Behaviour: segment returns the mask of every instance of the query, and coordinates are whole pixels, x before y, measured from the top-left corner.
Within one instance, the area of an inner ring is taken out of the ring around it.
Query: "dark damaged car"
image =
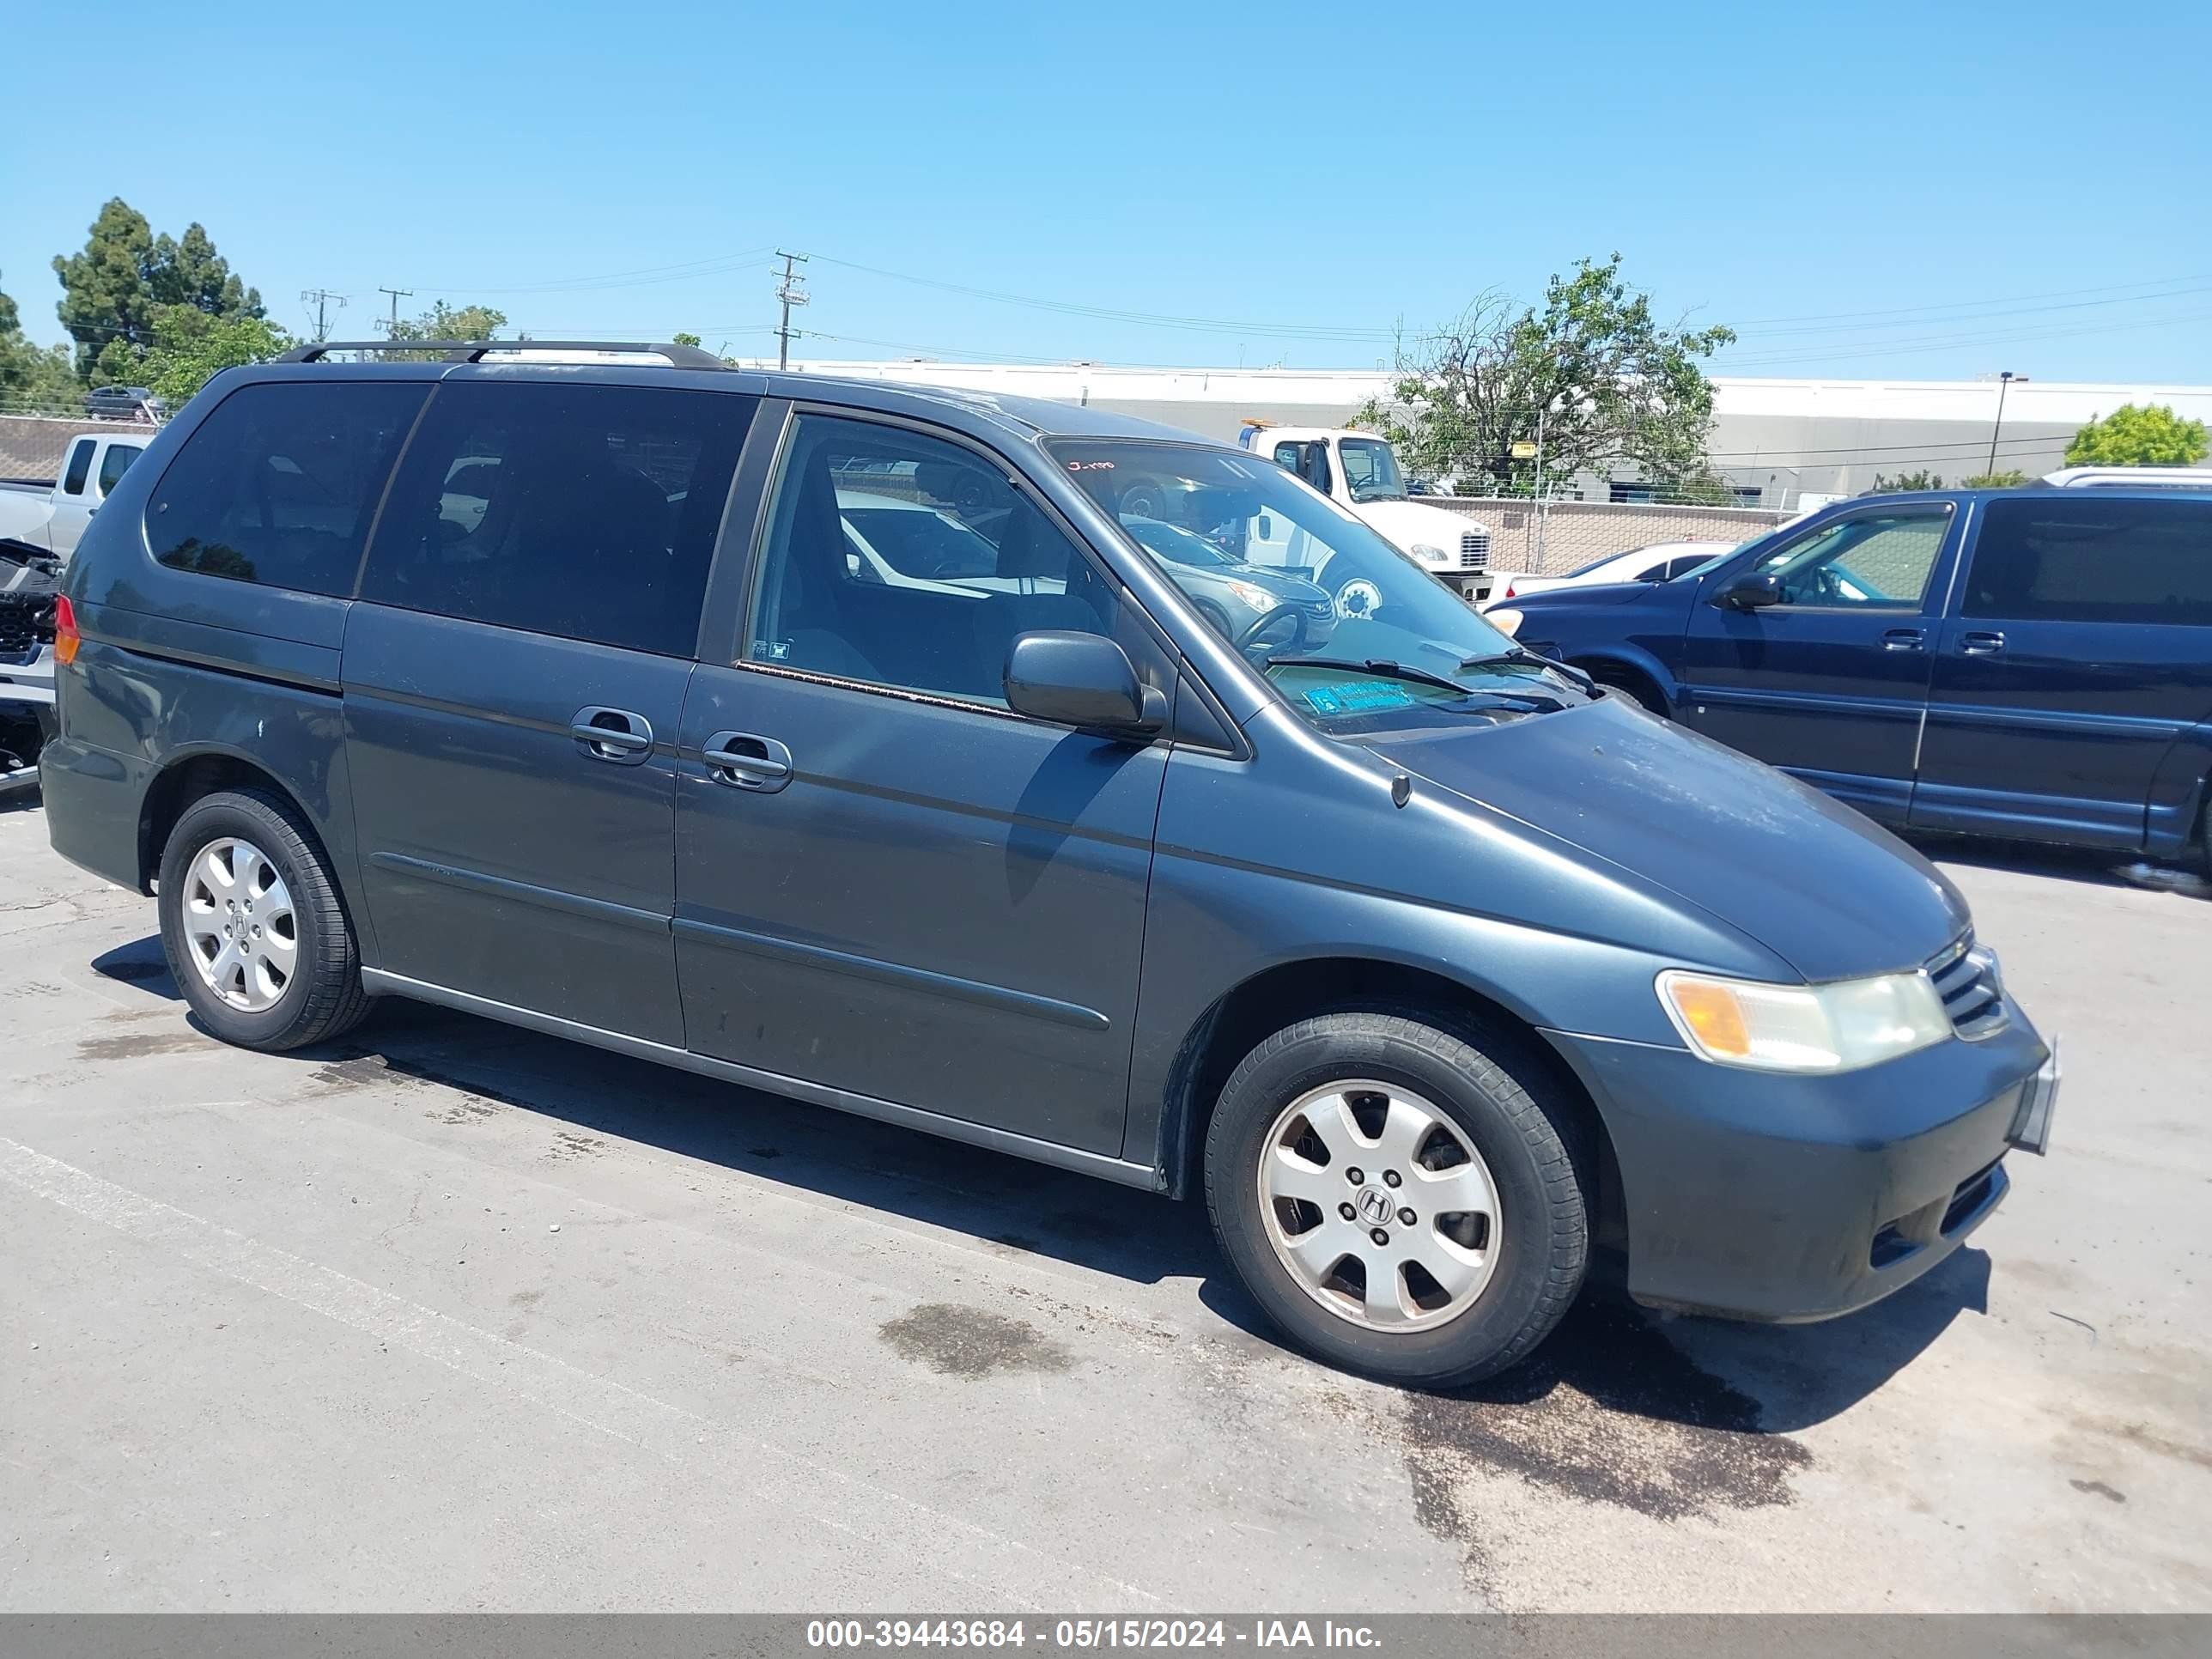
[[[51,834],[69,859],[156,899],[164,946],[191,1013],[229,1042],[271,1051],[330,1040],[385,995],[415,998],[1181,1198],[1203,1194],[1228,1261],[1283,1331],[1329,1361],[1407,1384],[1457,1384],[1518,1361],[1553,1329],[1604,1249],[1644,1303],[1786,1322],[1843,1314],[1896,1290],[1952,1252],[2003,1197],[2010,1152],[2045,1147],[2057,1069],[1949,882],[1866,818],[1515,645],[1345,510],[1265,459],[1091,409],[730,368],[684,346],[562,362],[554,348],[449,344],[428,362],[331,362],[321,347],[220,378],[159,438],[96,520],[68,574],[58,619],[60,734],[46,752]],[[1218,615],[1188,573],[1202,566],[1251,591]],[[955,549],[904,571],[877,544]]]

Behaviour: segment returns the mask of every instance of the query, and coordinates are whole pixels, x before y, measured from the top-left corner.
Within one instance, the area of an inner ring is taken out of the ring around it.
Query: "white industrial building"
[[[1854,495],[1873,487],[1876,477],[1929,471],[1954,483],[1989,469],[1994,435],[1996,470],[2018,469],[2033,476],[2058,468],[2067,443],[2081,425],[2126,403],[2168,404],[2185,417],[2212,421],[2212,386],[2090,384],[1990,377],[1985,380],[1936,381],[1717,377],[1711,459],[1746,506],[1788,510],[1804,505],[1803,497]],[[1101,406],[1228,441],[1252,418],[1283,424],[1341,425],[1371,398],[1388,398],[1393,377],[1387,371],[1212,368],[1138,368],[1087,364],[989,364],[913,360],[896,362],[809,362],[793,366],[828,374],[934,384]],[[1632,501],[1650,498],[1631,467],[1577,479],[1577,492],[1587,500]]]

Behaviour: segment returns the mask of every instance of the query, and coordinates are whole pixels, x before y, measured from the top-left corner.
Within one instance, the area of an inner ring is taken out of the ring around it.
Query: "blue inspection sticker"
[[[1308,688],[1300,694],[1315,713],[1327,716],[1352,714],[1413,707],[1418,700],[1403,687],[1385,680],[1351,682]]]

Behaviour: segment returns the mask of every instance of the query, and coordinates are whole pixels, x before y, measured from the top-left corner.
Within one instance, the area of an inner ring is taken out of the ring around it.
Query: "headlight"
[[[1409,550],[1414,557],[1425,562],[1438,562],[1446,561],[1451,556],[1444,549],[1430,544],[1413,544]]]
[[[1267,611],[1278,608],[1283,602],[1264,588],[1251,583],[1231,580],[1224,585],[1240,603],[1255,611]]]
[[[1495,608],[1484,611],[1481,614],[1487,622],[1510,637],[1516,635],[1523,619],[1524,613],[1519,610],[1509,608]]]
[[[1658,995],[1676,1028],[1694,1053],[1717,1063],[1774,1072],[1830,1073],[1857,1069],[1916,1051],[1953,1035],[1949,1018],[1933,985],[1924,973],[1895,974],[1810,986],[1779,986],[1668,970],[1656,976]]]

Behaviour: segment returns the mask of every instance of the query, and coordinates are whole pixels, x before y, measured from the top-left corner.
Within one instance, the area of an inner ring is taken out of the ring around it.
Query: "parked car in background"
[[[1486,525],[1465,514],[1415,501],[1390,444],[1373,434],[1354,430],[1247,425],[1239,434],[1240,445],[1272,459],[1345,507],[1462,597],[1479,605],[1491,599],[1494,585],[1490,571],[1491,532]],[[1255,552],[1255,562],[1280,562]]]
[[[1162,561],[1163,572],[1188,597],[1201,617],[1232,645],[1243,646],[1263,640],[1276,647],[1319,647],[1332,637],[1337,621],[1337,607],[1328,587],[1289,571],[1240,561],[1193,532],[1156,520],[1122,515],[1118,522],[1139,544]]]
[[[92,515],[150,441],[150,434],[82,434],[71,440],[64,453],[60,474],[50,485],[0,484],[0,545],[12,544],[65,560],[73,551]]]
[[[1556,578],[1521,574],[1510,579],[1497,603],[1508,602],[1520,597],[1573,585],[1594,585],[1613,582],[1668,581],[1707,562],[1738,544],[1692,540],[1652,544],[1625,552],[1603,556]]]
[[[2212,491],[2212,468],[2081,466],[2064,469],[2043,476],[2041,483],[2057,488],[2154,488]]]
[[[1407,1384],[1456,1384],[1520,1360],[1565,1315],[1599,1248],[1623,1253],[1629,1292],[1651,1304],[1783,1321],[1835,1316],[1893,1292],[1948,1256],[2004,1196],[2008,1151],[2044,1149],[2057,1068],[1942,873],[1853,812],[1522,651],[1355,516],[1265,459],[1090,408],[730,368],[693,348],[653,348],[670,362],[538,367],[520,347],[456,346],[407,366],[325,362],[325,345],[216,378],[119,484],[70,563],[56,614],[59,729],[42,762],[49,833],[63,856],[155,900],[165,954],[191,1016],[233,1044],[283,1051],[334,1038],[380,994],[411,997],[1207,1205],[1221,1247],[1259,1306],[1299,1344],[1337,1364]],[[1131,480],[1163,480],[1225,566],[1128,506]],[[1249,627],[1207,617],[1208,583],[1249,583]],[[1235,569],[1253,545],[1298,550],[1262,579]]]
[[[1796,774],[1886,823],[1918,829],[1990,833],[2172,857],[2207,854],[2208,779],[2212,779],[2212,492],[2112,485],[2091,489],[1946,491],[1862,499],[1774,532],[1693,575],[1664,584],[1562,588],[1492,609],[1488,617],[1531,649],[1565,660],[1629,691],[1653,710]]]
[[[95,388],[87,394],[83,405],[86,414],[97,418],[129,420],[146,424],[156,424],[167,416],[166,404],[148,388],[141,386],[129,387],[111,386]]]

